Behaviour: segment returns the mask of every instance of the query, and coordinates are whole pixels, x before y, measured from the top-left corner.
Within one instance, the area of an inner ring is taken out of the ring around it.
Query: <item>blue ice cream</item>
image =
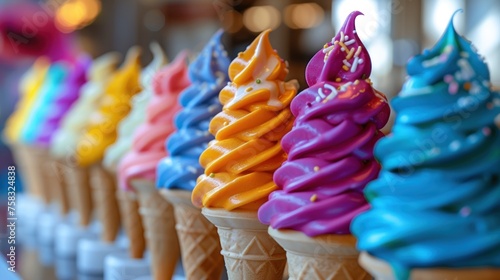
[[[179,100],[182,108],[174,120],[177,129],[166,141],[168,156],[160,161],[157,168],[157,184],[158,188],[181,189],[192,191],[195,186],[197,178],[204,172],[199,163],[199,156],[206,148],[209,142],[215,138],[208,131],[208,127],[211,120],[222,108],[218,98],[219,93],[229,80],[227,73],[230,61],[221,41],[223,33],[220,29],[213,36],[198,56],[189,66],[189,77],[192,84],[181,93]]]
[[[392,104],[397,116],[392,134],[378,142],[375,148],[375,155],[382,165],[380,176],[365,188],[365,195],[372,208],[354,219],[350,229],[358,239],[358,249],[368,253],[391,264],[399,280],[408,279],[411,268],[444,267],[500,267],[500,132],[499,128],[500,108],[500,94],[491,89],[488,67],[469,41],[458,35],[451,20],[445,33],[434,47],[411,59],[407,66],[409,77],[398,97],[393,100]]]

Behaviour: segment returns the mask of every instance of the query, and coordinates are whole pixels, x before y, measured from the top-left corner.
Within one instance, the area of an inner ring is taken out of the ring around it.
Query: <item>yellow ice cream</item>
[[[220,93],[219,98],[223,106],[223,111],[215,116],[210,123],[209,130],[215,137],[200,157],[200,163],[205,169],[205,174],[200,176],[192,195],[193,204],[199,207],[234,209],[256,210],[266,201],[269,194],[277,188],[273,181],[273,173],[282,163],[287,158],[280,145],[281,138],[292,128],[294,118],[289,107],[291,101],[297,93],[298,84],[295,80],[288,82],[284,81],[288,71],[285,61],[280,58],[269,42],[269,30],[259,35],[250,46],[235,59],[229,66],[229,76],[231,81]]]
[[[23,77],[20,82],[20,98],[17,104],[16,109],[7,121],[4,131],[4,135],[7,142],[13,143],[17,142],[21,133],[24,124],[28,118],[37,97],[39,90],[43,84],[45,77],[50,65],[49,59],[43,57],[36,60],[33,65]]]
[[[120,122],[129,112],[131,108],[131,98],[141,90],[139,79],[141,71],[140,58],[141,49],[137,47],[133,47],[128,51],[126,59],[122,67],[114,74],[106,88],[105,93],[100,101],[98,109],[90,116],[89,124],[77,145],[75,157],[77,163],[81,166],[88,166],[101,161],[108,146],[115,142],[117,135],[117,127]]]
[[[143,69],[140,78],[141,79],[142,91],[131,100],[131,112],[122,120],[117,128],[117,140],[105,152],[103,164],[106,168],[112,171],[115,171],[119,162],[126,153],[131,150],[135,131],[146,119],[147,105],[153,95],[153,78],[157,71],[167,63],[167,58],[161,46],[157,43],[153,43],[149,46],[153,55],[153,59],[150,64]]]

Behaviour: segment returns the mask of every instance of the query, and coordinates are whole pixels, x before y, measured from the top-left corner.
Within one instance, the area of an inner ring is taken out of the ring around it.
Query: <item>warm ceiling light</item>
[[[280,24],[281,20],[280,13],[276,8],[272,6],[267,5],[265,6],[258,6],[252,7],[246,10],[243,15],[243,22],[247,28],[251,31],[256,32],[260,32],[267,29],[273,29],[277,28]]]
[[[88,0],[84,1],[84,3],[86,5],[87,15],[85,21],[86,24],[88,24],[92,22],[97,16],[99,13],[101,9],[101,2],[98,0]]]
[[[285,12],[285,22],[290,28],[297,29],[305,29],[312,28],[321,24],[324,19],[324,9],[316,3],[304,3],[302,4],[293,4],[286,7]]]
[[[99,0],[68,0],[62,4],[56,12],[55,21],[58,28],[60,31],[69,33],[76,29],[81,28],[89,24],[96,18],[99,13],[101,8],[101,4]]]

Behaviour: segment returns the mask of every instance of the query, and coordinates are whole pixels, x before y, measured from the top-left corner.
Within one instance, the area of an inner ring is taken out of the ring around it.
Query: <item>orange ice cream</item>
[[[272,47],[269,40],[270,29],[260,34],[244,52],[240,53],[229,66],[229,77],[231,81],[220,93],[219,98],[223,106],[223,111],[215,116],[210,123],[209,130],[215,137],[200,157],[200,163],[205,169],[205,174],[200,176],[192,195],[192,203],[199,207],[234,209],[257,210],[267,199],[269,194],[277,188],[273,180],[273,174],[286,158],[280,144],[282,137],[291,129],[294,119],[289,107],[291,101],[297,93],[298,83],[294,80],[287,82],[283,81],[288,73],[287,64]]]
[[[133,47],[128,51],[126,59],[123,65],[111,78],[98,107],[95,112],[91,115],[89,123],[77,146],[75,157],[77,163],[81,166],[89,166],[102,160],[104,153],[108,146],[115,142],[117,137],[117,127],[119,123],[129,112],[131,108],[131,98],[141,90],[139,79],[141,71],[140,58],[141,50],[137,47]]]

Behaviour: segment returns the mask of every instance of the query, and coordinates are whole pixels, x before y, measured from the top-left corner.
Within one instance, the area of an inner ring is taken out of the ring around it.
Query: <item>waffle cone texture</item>
[[[217,227],[219,235],[226,268],[229,279],[240,279],[244,280],[259,279],[282,279],[284,270],[286,263],[286,255],[284,249],[267,233],[267,226],[260,223],[258,219],[256,211],[229,211],[222,209],[203,208],[202,213],[207,219]]]
[[[65,173],[65,178],[68,190],[68,191],[72,197],[72,204],[74,204],[74,207],[78,213],[79,217],[78,221],[79,225],[85,227],[89,225],[92,219],[94,207],[93,202],[91,191],[90,180],[90,172],[89,168],[77,166],[68,167]]]
[[[98,218],[102,225],[101,240],[110,243],[115,241],[120,227],[120,216],[118,204],[116,196],[116,181],[113,175],[100,164],[96,164],[91,167],[91,178],[92,194],[98,217]]]
[[[220,254],[221,250],[220,242],[216,227],[203,216],[200,209],[193,206],[191,202],[191,192],[180,190],[169,190],[163,189],[160,192],[164,198],[170,202],[173,206],[175,215],[177,232],[181,249],[181,253],[185,275],[187,280],[220,280],[224,263],[222,255]]]
[[[151,267],[153,278],[155,280],[171,279],[175,271],[175,267],[180,255],[180,250],[175,224],[174,210],[171,204],[161,197],[152,181],[137,179],[131,181],[131,184],[136,191],[139,199],[139,212],[142,218],[145,234],[147,247],[151,255]]]
[[[343,280],[347,279],[356,280],[371,280],[372,278],[358,263],[358,252],[355,248],[356,239],[351,235],[323,235],[315,237],[309,237],[301,232],[293,230],[277,230],[269,227],[269,233],[286,251],[288,265],[289,279],[292,280],[307,279],[330,280]]]
[[[120,190],[117,191],[117,197],[120,210],[121,218],[126,234],[129,240],[129,253],[130,257],[135,259],[139,259],[143,257],[146,245],[144,234],[145,234],[143,224],[142,218],[139,212],[139,203],[138,199],[137,194],[131,191]]]

